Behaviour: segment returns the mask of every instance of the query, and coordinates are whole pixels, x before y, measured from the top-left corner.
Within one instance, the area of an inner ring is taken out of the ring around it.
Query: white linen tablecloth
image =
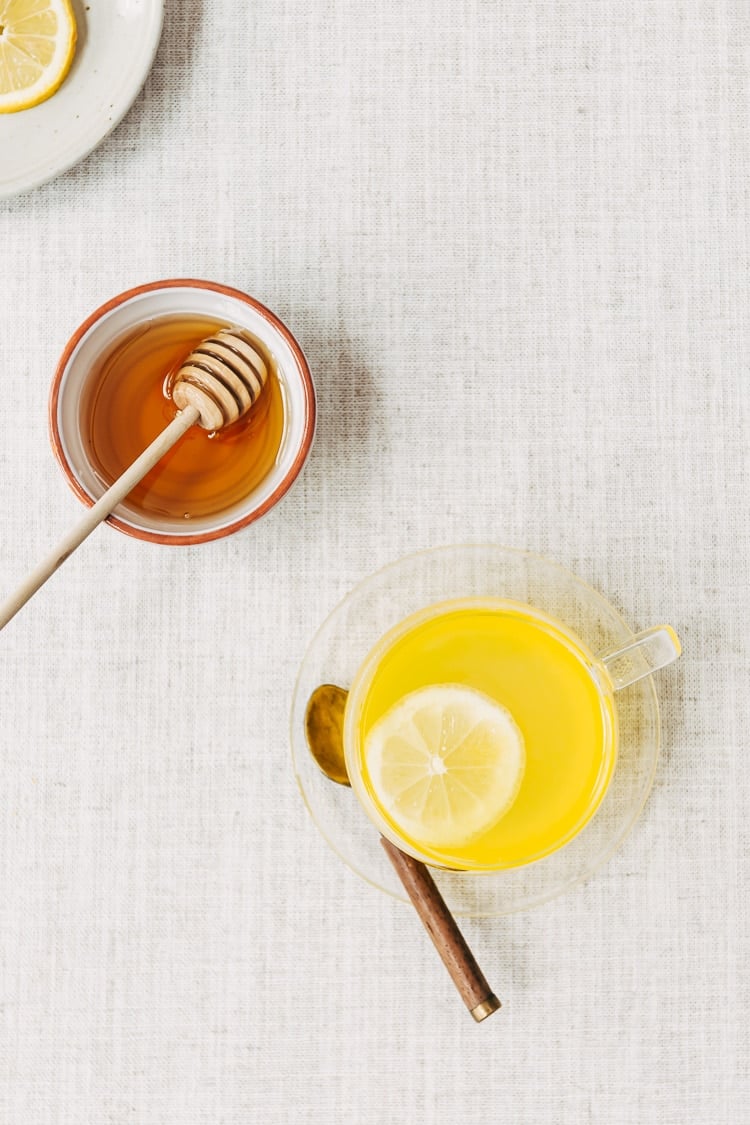
[[[72,329],[98,304],[131,285],[170,276],[206,277],[245,289],[273,308],[300,338],[316,378],[321,418],[313,455],[297,487],[267,519],[225,542],[181,550],[147,546],[102,527],[0,637],[0,1120],[11,1125],[243,1125],[260,1122],[582,1125],[738,1125],[749,1120],[747,888],[750,352],[748,205],[750,197],[750,6],[746,0],[439,0],[430,3],[167,1],[163,42],[142,95],[119,128],[74,171],[0,206],[0,545],[0,575],[8,590],[81,512],[49,452],[45,403],[55,362]],[[670,621],[685,643],[682,661],[658,677],[665,739],[654,792],[621,852],[586,886],[538,910],[502,920],[466,922],[465,931],[505,1007],[482,1026],[472,1025],[412,913],[359,881],[331,853],[305,812],[289,768],[288,715],[294,676],[311,634],[345,591],[377,566],[420,547],[473,539],[529,548],[557,559],[607,594],[635,628]]]

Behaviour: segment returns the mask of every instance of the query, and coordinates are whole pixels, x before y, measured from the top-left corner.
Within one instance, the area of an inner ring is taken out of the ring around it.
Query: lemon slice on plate
[[[75,50],[77,32],[75,19],[69,0],[0,0],[0,113],[8,113],[30,108],[51,96],[59,87],[70,69]]]
[[[364,754],[373,791],[384,812],[401,832],[423,847],[444,848],[466,845],[492,827],[511,807],[519,791],[525,767],[525,748],[521,733],[508,710],[484,694],[461,685],[432,685],[405,696],[374,724],[365,739]]]

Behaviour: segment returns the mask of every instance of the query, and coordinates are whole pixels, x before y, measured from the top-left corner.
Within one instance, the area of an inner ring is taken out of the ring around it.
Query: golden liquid
[[[204,339],[229,324],[197,315],[176,315],[154,318],[117,340],[92,371],[82,401],[82,432],[89,459],[103,483],[108,486],[124,471],[177,414],[169,394],[175,374],[191,350]],[[268,366],[269,377],[257,402],[245,417],[213,435],[194,425],[130,494],[126,505],[153,515],[183,520],[217,514],[245,498],[269,474],[277,459],[285,427],[284,395],[276,364],[258,340],[253,342]]]
[[[399,635],[378,659],[364,692],[357,729],[359,773],[366,795],[393,833],[425,858],[452,867],[495,869],[518,866],[555,851],[574,836],[593,815],[606,790],[615,762],[616,719],[610,691],[602,689],[587,655],[564,633],[519,604],[500,602],[445,603]],[[509,709],[521,731],[526,747],[526,767],[519,794],[509,811],[481,837],[451,851],[450,855],[426,848],[422,842],[404,835],[376,799],[369,777],[363,748],[370,728],[398,701],[412,691],[435,684],[458,684],[479,690]]]

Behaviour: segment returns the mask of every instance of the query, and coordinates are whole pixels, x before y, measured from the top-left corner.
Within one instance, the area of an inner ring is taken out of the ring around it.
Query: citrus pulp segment
[[[0,0],[0,113],[16,112],[34,106],[48,98],[58,89],[68,72],[74,55],[77,33],[76,22],[69,0]]]
[[[522,735],[508,710],[485,694],[459,685],[445,684],[418,689],[397,702],[369,731],[364,747],[366,766],[376,798],[396,827],[422,847],[457,847],[485,833],[509,810],[519,791],[525,764],[525,751]]]

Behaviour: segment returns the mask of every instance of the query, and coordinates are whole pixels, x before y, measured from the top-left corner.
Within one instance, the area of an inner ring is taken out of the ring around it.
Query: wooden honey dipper
[[[117,506],[191,427],[196,424],[209,431],[220,431],[246,414],[256,402],[268,378],[267,365],[247,335],[236,327],[221,330],[204,340],[190,353],[177,372],[172,389],[172,399],[179,412],[171,422],[89,510],[84,518],[65,536],[51,553],[31,572],[20,586],[0,607],[0,630],[4,627],[33,595],[91,533]]]

